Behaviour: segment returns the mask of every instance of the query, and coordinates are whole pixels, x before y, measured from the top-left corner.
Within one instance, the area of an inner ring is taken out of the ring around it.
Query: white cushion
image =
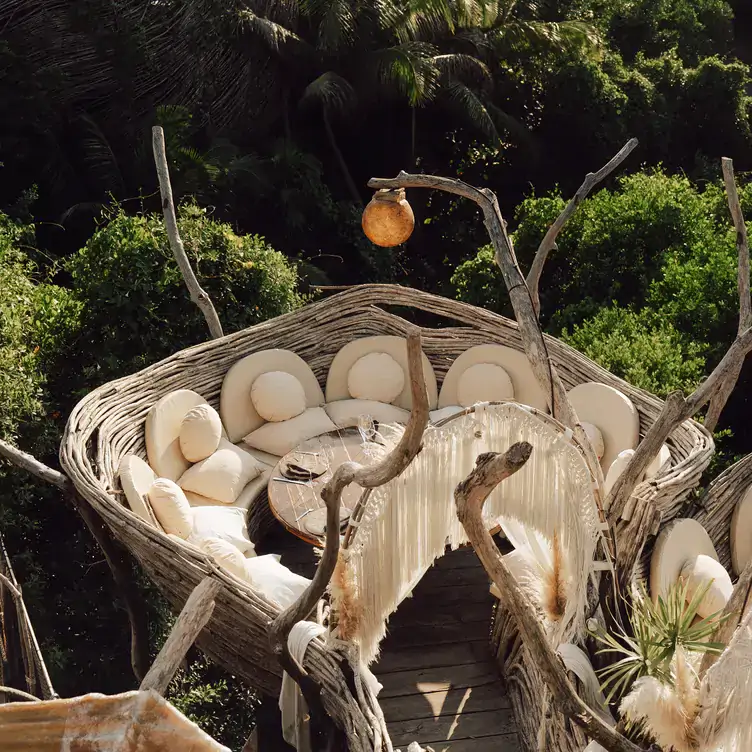
[[[247,511],[262,492],[266,490],[270,478],[273,470],[269,468],[260,473],[257,477],[253,479],[246,485],[232,504],[227,504],[224,502],[197,494],[186,490],[185,495],[191,507],[206,506],[212,506],[233,507],[243,509]]]
[[[198,405],[209,404],[198,394],[190,390],[182,389],[170,393],[161,398],[148,412],[145,424],[145,436],[148,461],[157,476],[177,481],[190,465],[182,453],[179,442],[179,436],[183,420],[187,413]]]
[[[251,389],[251,399],[254,407],[260,416],[266,421],[277,422],[292,418],[302,413],[306,408],[306,396],[302,384],[294,375],[284,371],[270,371],[258,376],[253,383]]]
[[[179,435],[179,443],[180,449],[185,459],[192,463],[198,462],[210,456],[218,448],[222,434],[222,425],[220,417],[216,410],[208,404],[201,404],[191,409],[185,416],[181,424]]]
[[[608,495],[618,479],[625,470],[635,453],[634,449],[628,449],[620,453],[608,469],[605,480],[604,491],[605,495]]]
[[[233,545],[245,554],[255,549],[250,540],[247,529],[245,510],[233,507],[223,506],[197,506],[189,509],[192,516],[193,530],[190,540],[200,545],[204,539],[214,537],[219,538]]]
[[[158,526],[157,521],[148,501],[148,493],[157,476],[148,464],[136,455],[126,455],[121,461],[118,472],[122,488],[129,506],[133,512],[151,524]]]
[[[387,353],[401,368],[404,380],[402,392],[395,398],[388,400],[379,399],[396,405],[404,409],[411,410],[412,401],[407,354],[407,342],[405,338],[391,335],[381,335],[361,338],[351,341],[339,350],[332,362],[327,376],[326,389],[326,403],[362,396],[350,393],[348,381],[351,368],[361,358],[370,353]],[[428,359],[424,352],[422,356],[423,370],[430,410],[437,407],[437,391],[436,376]],[[377,399],[369,394],[362,398]]]
[[[461,412],[466,408],[456,405],[451,405],[429,412],[429,418],[430,422],[435,424],[443,421]]]
[[[279,349],[262,351],[246,356],[232,366],[224,377],[220,399],[220,414],[230,442],[236,443],[246,435],[262,425],[265,421],[258,413],[250,397],[252,386],[259,376],[271,371],[281,371],[295,376],[303,387],[306,399],[306,407],[321,406],[324,402],[324,395],[314,373],[304,360],[291,351]]]
[[[387,404],[393,402],[401,393],[405,384],[405,373],[399,363],[386,352],[371,352],[361,357],[353,364],[348,373],[347,380],[349,394],[356,399],[380,401]]]
[[[151,486],[148,496],[151,506],[159,522],[166,533],[176,535],[186,540],[191,534],[193,527],[193,523],[190,506],[181,488],[172,479],[158,478]]]
[[[346,428],[358,425],[358,421],[361,416],[369,416],[374,420],[380,423],[395,423],[406,424],[409,420],[410,412],[393,405],[371,400],[349,399],[351,400],[342,400],[324,405],[324,410],[338,428]]]
[[[234,503],[248,482],[259,475],[260,469],[253,457],[247,452],[222,439],[216,452],[209,457],[189,468],[178,481],[181,488],[228,504]]]
[[[734,572],[739,576],[752,558],[752,487],[749,487],[734,509],[731,523],[730,540],[732,564]]]
[[[275,603],[283,609],[288,607],[298,599],[310,584],[309,580],[292,572],[280,562],[278,555],[265,555],[248,559],[245,564],[246,576],[251,585],[271,601]]]
[[[302,442],[313,437],[337,430],[335,426],[322,407],[308,409],[300,415],[286,421],[266,424],[244,437],[243,441],[251,447],[268,453],[282,456],[289,452]]]
[[[690,518],[680,518],[672,521],[662,530],[656,541],[651,559],[650,572],[650,595],[656,600],[660,596],[665,598],[671,586],[678,581],[683,567],[688,561],[701,554],[705,555],[717,561],[718,556],[708,533],[699,522]]]
[[[733,592],[733,585],[727,571],[717,560],[706,555],[698,555],[688,560],[682,568],[680,578],[687,587],[687,601],[691,600],[697,589],[711,583],[697,610],[698,615],[703,618],[709,617],[724,609]]]
[[[202,540],[199,543],[200,548],[209,555],[222,567],[232,574],[242,580],[246,580],[246,557],[241,553],[239,549],[227,541],[216,537],[210,537]]]
[[[515,402],[531,406],[543,411],[548,412],[548,404],[546,395],[539,384],[524,352],[500,345],[488,344],[471,347],[460,354],[451,365],[444,378],[438,402],[439,408],[459,404],[458,391],[458,384],[465,371],[477,364],[495,364],[504,369],[512,383]]]
[[[508,400],[514,399],[514,390],[512,382],[507,372],[500,365],[489,363],[478,363],[467,368],[460,376],[457,385],[457,396],[459,404],[465,407],[469,407],[477,403],[481,403]]]
[[[654,477],[658,474],[662,467],[671,461],[671,455],[668,446],[664,443],[660,448],[659,452],[646,469],[645,478],[650,479]]]
[[[628,397],[613,387],[601,383],[589,382],[578,385],[568,392],[568,398],[581,422],[590,423],[598,427],[602,434],[604,445],[604,451],[601,460],[602,469],[606,472],[621,451],[628,449],[636,449],[639,439],[639,415],[634,405]]]
[[[597,457],[600,461],[604,454],[604,441],[602,433],[599,428],[591,423],[583,422],[581,424],[592,445]]]

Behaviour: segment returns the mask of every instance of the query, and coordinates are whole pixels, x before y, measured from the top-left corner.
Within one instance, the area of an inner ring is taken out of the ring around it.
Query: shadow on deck
[[[385,714],[394,747],[404,750],[413,740],[438,752],[519,752],[520,748],[510,703],[489,646],[490,623],[493,603],[486,574],[472,549],[468,547],[447,554],[429,570],[414,591],[391,618],[378,662],[372,667],[383,687],[379,699]],[[295,571],[311,577],[316,561],[312,548],[288,534],[277,530],[259,547],[259,554],[274,551],[282,554],[282,562]]]

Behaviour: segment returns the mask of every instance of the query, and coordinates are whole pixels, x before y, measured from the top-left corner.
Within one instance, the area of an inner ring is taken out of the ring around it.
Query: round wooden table
[[[286,529],[302,539],[318,547],[323,547],[325,532],[326,506],[320,495],[322,489],[337,468],[346,461],[353,461],[363,465],[372,464],[383,456],[383,446],[373,441],[365,443],[357,428],[340,430],[307,440],[279,460],[272,472],[268,485],[268,498],[270,507],[274,515]],[[351,484],[343,491],[341,507],[342,532],[344,532],[350,514],[355,508],[364,490],[355,484]],[[285,471],[291,465],[324,473],[308,481],[300,480],[292,482],[285,475]]]

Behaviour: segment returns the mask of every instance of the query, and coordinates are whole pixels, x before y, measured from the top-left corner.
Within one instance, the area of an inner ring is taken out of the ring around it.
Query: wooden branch
[[[131,663],[134,674],[139,681],[143,678],[149,666],[149,633],[146,607],[142,595],[134,582],[132,560],[129,553],[115,541],[110,531],[94,508],[79,494],[68,477],[4,441],[0,440],[0,455],[18,467],[51,484],[63,491],[65,497],[78,512],[102,551],[109,567],[118,593],[122,599],[128,616],[131,632]]]
[[[752,561],[745,568],[734,587],[731,597],[722,613],[722,617],[728,617],[726,621],[722,621],[710,639],[713,642],[728,645],[735,631],[746,613],[752,590]],[[703,657],[699,672],[700,680],[704,676],[708,669],[716,662],[720,655],[706,652]]]
[[[219,581],[207,576],[193,590],[182,609],[167,639],[140,686],[139,691],[154,690],[164,697],[168,686],[177,671],[187,652],[211,617],[215,606],[215,599],[222,587]]]
[[[746,224],[739,200],[732,159],[722,158],[722,167],[728,202],[736,233],[738,260],[738,272],[739,316],[738,335],[742,335],[745,330],[752,327],[752,300],[750,296],[750,257]],[[743,364],[741,361],[729,374],[711,398],[704,422],[707,430],[714,432],[721,414],[739,378]]]
[[[340,465],[322,490],[321,495],[327,506],[326,538],[324,551],[311,583],[298,600],[278,616],[269,627],[269,638],[272,649],[286,672],[300,685],[311,712],[321,710],[320,689],[290,653],[287,644],[287,638],[294,624],[308,618],[327,588],[337,563],[340,545],[340,508],[342,491],[353,482],[367,490],[387,483],[404,471],[421,449],[423,434],[428,422],[429,405],[422,364],[421,335],[416,331],[407,335],[408,366],[412,400],[411,415],[400,442],[384,459],[374,465],[364,466],[350,461]]]
[[[210,331],[211,337],[215,339],[223,336],[220,320],[209,296],[200,286],[189,261],[179,234],[166,154],[164,134],[163,129],[159,126],[153,126],[152,131],[152,139],[153,151],[160,188],[164,218],[170,246],[193,302],[199,307],[206,321]]]
[[[527,277],[527,281],[536,315],[540,315],[539,286],[540,278],[548,255],[552,249],[556,248],[556,239],[566,223],[593,188],[621,165],[637,146],[639,142],[636,138],[632,138],[608,163],[595,173],[588,173],[584,181],[560,215],[549,228],[537,251]]]
[[[521,637],[530,657],[542,675],[559,709],[609,752],[641,752],[639,748],[611,727],[581,700],[568,677],[564,665],[549,643],[534,607],[523,594],[483,522],[482,512],[485,501],[496,486],[523,466],[533,450],[530,444],[523,442],[511,446],[504,455],[489,453],[478,456],[474,471],[454,490],[458,516],[483,566],[500,593],[502,602],[514,617]]]

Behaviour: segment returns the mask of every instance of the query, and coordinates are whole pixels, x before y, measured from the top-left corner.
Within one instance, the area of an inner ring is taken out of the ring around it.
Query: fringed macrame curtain
[[[478,454],[489,451],[504,452],[515,442],[527,441],[535,448],[525,467],[494,490],[483,510],[489,530],[500,523],[516,530],[517,546],[531,541],[551,541],[557,533],[568,587],[565,613],[550,629],[551,644],[579,640],[583,631],[588,576],[600,533],[591,477],[581,454],[567,435],[520,405],[510,403],[501,405],[478,405],[474,413],[460,416],[444,426],[426,431],[423,450],[400,477],[373,491],[347,557],[363,616],[358,632],[361,653],[367,664],[377,656],[380,642],[386,632],[386,621],[448,545],[453,549],[467,542],[465,532],[457,518],[453,493],[456,485],[472,471]],[[381,427],[392,434],[392,442],[397,428]]]

